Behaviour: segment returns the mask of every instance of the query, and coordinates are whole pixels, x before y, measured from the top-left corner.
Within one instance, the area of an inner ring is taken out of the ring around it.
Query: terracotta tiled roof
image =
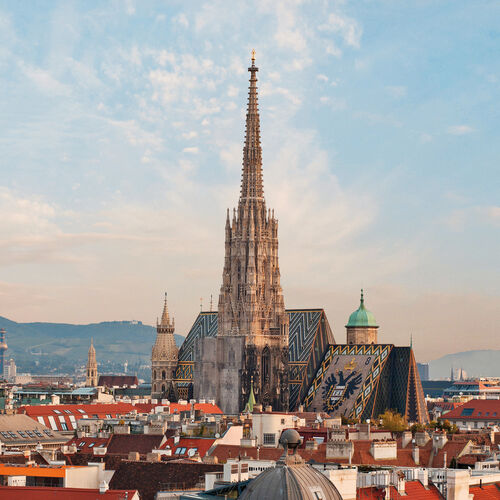
[[[390,488],[389,498],[392,500],[443,500],[443,498],[435,486],[431,485],[427,489],[418,481],[405,481],[405,495],[399,494],[396,488],[392,486]],[[386,499],[385,490],[376,487],[357,488],[357,500],[367,500],[369,499],[378,500]]]
[[[96,447],[107,447],[111,438],[112,437],[105,438],[83,437],[75,437],[66,443],[67,447],[73,445],[77,447],[77,451],[80,453],[88,453],[93,454],[93,449]]]
[[[443,418],[449,420],[477,420],[496,421],[500,421],[500,400],[487,400],[473,399],[454,409],[447,413]]]
[[[127,494],[127,498],[132,499],[137,494],[137,490],[109,490],[103,494],[99,493],[99,490],[95,489],[64,488],[60,487],[18,487],[0,486],[0,498],[7,498],[10,500],[26,500],[27,497],[31,500],[54,500],[58,499],[63,500],[70,498],[73,500],[94,500],[97,498],[102,498],[105,500],[122,500]]]
[[[129,452],[137,452],[143,455],[145,455],[155,449],[159,448],[165,436],[161,435],[139,434],[113,434],[107,447],[107,454],[115,454],[128,455]]]
[[[40,453],[32,451],[29,458],[25,457],[23,453],[17,454],[13,454],[3,455],[5,454],[0,455],[0,463],[9,464],[25,464],[28,460],[36,463],[40,465],[48,465],[48,463],[45,459]]]
[[[171,437],[161,447],[161,449],[167,449],[168,446],[172,451],[172,456],[178,458],[191,456],[195,451],[203,458],[215,441],[215,439],[209,438],[180,438],[177,444],[175,444],[175,438]]]
[[[427,401],[427,406],[428,412],[437,407],[440,408],[445,411],[449,411],[454,409],[465,404],[462,402],[458,402],[438,401],[429,401],[428,403]]]
[[[27,415],[33,419],[53,430],[64,431],[70,431],[76,429],[76,421],[83,418],[110,418],[116,418],[137,409],[131,403],[111,403],[107,404],[85,404],[51,405],[29,406],[21,406],[16,413]]]
[[[118,488],[123,489],[136,488],[138,489],[142,500],[154,500],[157,492],[160,491],[182,489],[192,489],[200,482],[204,480],[205,473],[214,471],[222,472],[223,468],[222,465],[208,464],[183,460],[182,462],[173,461],[164,463],[162,462],[137,462],[123,461],[118,468],[112,478],[110,484],[110,488]]]
[[[483,485],[482,487],[478,486],[474,486],[469,488],[469,493],[474,495],[474,500],[496,500],[500,499],[500,483],[496,483],[492,484]]]
[[[98,386],[115,387],[120,387],[138,385],[138,380],[137,376],[127,375],[100,375],[98,382]]]

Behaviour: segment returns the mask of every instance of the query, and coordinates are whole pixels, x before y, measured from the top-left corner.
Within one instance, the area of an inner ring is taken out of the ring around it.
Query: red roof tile
[[[106,500],[121,500],[126,496],[131,499],[137,494],[137,490],[109,490],[103,494],[99,493],[99,490],[95,489],[66,488],[60,487],[18,487],[0,486],[0,498],[7,498],[10,500],[26,500],[27,497],[31,500],[52,500],[57,499],[66,500],[70,498],[73,500],[94,500],[97,498],[102,498]]]
[[[120,387],[138,385],[138,380],[137,376],[127,375],[102,375],[99,377],[98,384],[99,386],[114,387]]]
[[[481,486],[474,486],[469,488],[469,493],[474,495],[474,500],[495,500],[500,499],[500,483],[496,483],[494,484],[489,484]]]
[[[106,438],[82,437],[75,437],[66,443],[67,447],[73,445],[77,447],[77,453],[88,453],[93,454],[93,449],[96,447],[107,447],[111,438],[110,437]]]
[[[477,420],[496,421],[500,421],[500,400],[487,400],[473,399],[454,409],[444,415],[443,419],[452,420]]]
[[[154,449],[158,449],[161,445],[164,438],[164,435],[142,434],[113,434],[107,447],[107,454],[115,454],[128,455],[129,452],[137,452],[142,455],[149,453]]]
[[[168,446],[172,451],[172,457],[187,457],[195,453],[193,450],[197,451],[200,457],[203,458],[215,441],[215,439],[209,438],[180,438],[177,444],[175,444],[175,438],[171,437],[161,447],[161,449],[167,449]]]
[[[405,495],[400,495],[395,487],[391,486],[389,496],[390,500],[444,500],[437,488],[432,485],[426,488],[418,481],[405,481]],[[385,489],[374,487],[357,488],[357,499],[360,500],[369,500],[368,499],[381,500],[386,498]]]
[[[21,406],[16,413],[24,414],[54,430],[63,431],[70,431],[76,429],[76,421],[82,418],[108,418],[109,414],[113,419],[137,409],[131,403],[109,403],[107,404],[81,404],[26,406]]]

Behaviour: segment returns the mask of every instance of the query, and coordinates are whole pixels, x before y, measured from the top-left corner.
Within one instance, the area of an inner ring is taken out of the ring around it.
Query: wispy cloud
[[[449,126],[447,129],[447,133],[451,135],[464,135],[472,133],[474,130],[471,126],[463,124],[461,125],[457,125]]]

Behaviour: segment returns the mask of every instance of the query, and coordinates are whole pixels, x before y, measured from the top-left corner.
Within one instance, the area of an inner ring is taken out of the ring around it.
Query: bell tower
[[[152,398],[160,399],[162,398],[177,399],[177,393],[174,380],[178,357],[178,349],[176,345],[174,336],[175,326],[174,318],[170,319],[167,300],[167,294],[165,293],[164,305],[161,320],[157,322],[157,335],[155,343],[152,349]]]
[[[87,367],[86,372],[86,387],[96,387],[98,383],[98,377],[96,357],[96,353],[95,349],[93,345],[93,339],[91,339],[91,344],[89,348],[88,355]]]

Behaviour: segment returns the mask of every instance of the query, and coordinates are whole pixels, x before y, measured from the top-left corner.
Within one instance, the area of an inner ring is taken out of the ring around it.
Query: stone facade
[[[88,358],[86,372],[86,384],[85,382],[86,387],[96,387],[98,383],[98,375],[96,357],[96,353],[95,349],[93,345],[93,340],[91,340],[91,344],[89,348],[88,354]]]
[[[347,344],[377,344],[377,335],[378,327],[346,327]]]
[[[174,381],[178,358],[178,349],[176,345],[174,336],[175,326],[174,319],[170,320],[167,301],[166,293],[161,321],[157,323],[157,337],[154,345],[152,349],[152,385],[151,389],[152,393],[152,398],[164,398],[177,399],[176,394],[176,389]]]
[[[289,397],[288,372],[289,321],[285,309],[278,262],[278,223],[273,211],[266,209],[263,189],[262,168],[262,153],[260,141],[260,120],[258,108],[257,82],[255,60],[252,56],[245,140],[243,151],[243,166],[240,197],[237,209],[233,210],[232,219],[228,209],[225,230],[225,255],[222,284],[219,298],[217,340],[199,346],[199,365],[195,369],[195,397],[215,397],[225,413],[234,414],[244,409],[249,396],[252,379],[256,402],[265,405],[271,405],[274,410],[287,410]],[[215,355],[216,362],[210,361],[205,356]]]

